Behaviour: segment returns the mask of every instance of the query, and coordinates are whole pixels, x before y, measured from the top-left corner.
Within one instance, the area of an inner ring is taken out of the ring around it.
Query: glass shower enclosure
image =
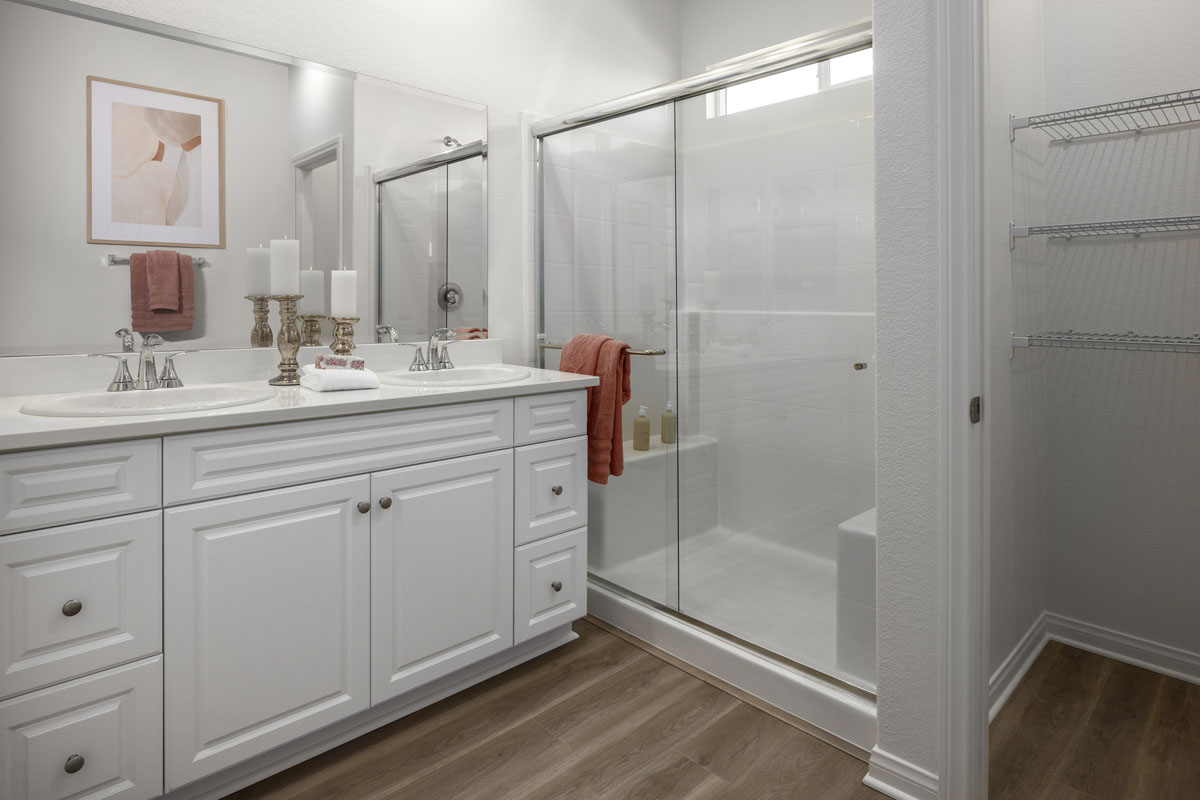
[[[869,692],[874,690],[874,278],[872,92],[869,24],[813,47],[785,48],[671,86],[671,96],[652,90],[535,126],[538,166],[539,349],[544,366],[557,367],[559,346],[573,335],[601,332],[631,345],[632,398],[624,409],[625,473],[589,487],[589,572],[593,581],[791,663]],[[632,423],[641,405],[653,424],[649,450],[632,449]],[[659,419],[669,402],[678,410],[678,440],[662,441]]]
[[[378,263],[377,318],[381,325],[391,325],[400,341],[425,338],[438,328],[487,329],[486,144],[480,140],[420,161],[372,173],[376,196],[375,251]]]

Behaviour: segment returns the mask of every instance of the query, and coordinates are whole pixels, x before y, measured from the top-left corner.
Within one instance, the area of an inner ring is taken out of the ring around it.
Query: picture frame
[[[87,242],[96,243],[198,248],[225,248],[224,145],[224,100],[93,76],[87,76]]]

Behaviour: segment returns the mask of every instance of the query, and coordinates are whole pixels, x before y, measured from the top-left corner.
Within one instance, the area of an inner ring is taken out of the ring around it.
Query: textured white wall
[[[940,410],[945,390],[939,364],[944,321],[940,316],[939,140],[936,126],[939,115],[936,0],[879,1],[875,6],[876,299],[878,371],[876,377],[877,416],[878,600],[878,698],[879,748],[936,775],[939,750],[939,527],[945,503],[942,490]]]
[[[1056,613],[1200,654],[1200,584],[1195,577],[1200,561],[1200,493],[1195,488],[1200,469],[1200,421],[1194,400],[1200,393],[1200,376],[1194,356],[1063,351],[1048,359],[1049,470],[1048,609]],[[1193,88],[1197,85],[1196,41],[1200,33],[1200,5],[1182,0],[1156,0],[1132,5],[1114,0],[1096,0],[1082,15],[1076,2],[1045,0],[1046,110],[1054,110]],[[1052,328],[1190,335],[1200,330],[1200,236],[1056,243],[1045,247],[1047,325]],[[1200,129],[1193,128],[1048,147],[1045,196],[1047,221],[1125,219],[1195,213],[1200,206]]]
[[[1042,297],[1044,245],[1032,240],[1009,252],[1008,223],[1043,218],[1046,137],[1026,131],[1009,145],[1009,114],[1026,115],[1043,110],[1042,0],[1011,0],[990,6],[986,124],[987,232],[988,355],[990,362],[986,391],[987,410],[984,419],[988,440],[990,588],[990,623],[989,672],[998,669],[1046,608],[1046,518],[1047,514],[1045,352],[1030,350],[1012,357],[1011,336],[1014,327],[1044,327],[1043,316],[1033,304]],[[1021,287],[1021,300],[1014,305],[1013,283]]]
[[[506,339],[506,360],[523,359],[523,343],[532,337],[534,280],[525,260],[526,212],[523,153],[526,146],[521,111],[563,112],[678,78],[680,74],[678,1],[605,0],[602,14],[587,0],[518,0],[500,3],[493,0],[460,0],[450,5],[429,2],[333,4],[325,0],[262,0],[252,3],[235,0],[86,0],[87,4],[487,104],[489,133],[489,290],[491,334]]]

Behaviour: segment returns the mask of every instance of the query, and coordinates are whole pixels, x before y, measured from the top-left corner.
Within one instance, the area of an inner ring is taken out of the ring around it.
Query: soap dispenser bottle
[[[660,437],[663,444],[674,444],[677,440],[677,415],[674,407],[676,403],[672,400],[668,400],[665,409],[662,414],[661,418]]]
[[[647,416],[647,407],[643,404],[639,409],[638,415],[635,419],[633,425],[633,449],[636,451],[645,451],[649,450],[650,433],[650,422]]]

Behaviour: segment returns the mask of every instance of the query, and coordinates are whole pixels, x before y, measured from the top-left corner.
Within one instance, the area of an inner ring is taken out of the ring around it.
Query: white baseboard
[[[700,627],[627,598],[602,586],[588,583],[588,611],[599,619],[824,731],[864,755],[876,744],[876,707],[870,700],[835,684],[785,666],[749,649],[741,647]]]
[[[992,676],[989,685],[990,721],[994,719],[1046,645],[1051,640],[1195,684],[1200,684],[1200,654],[1151,641],[1147,639],[1049,612],[1043,612]]]
[[[862,783],[896,800],[938,800],[938,777],[931,772],[875,746],[870,757],[868,772]]]
[[[1053,613],[1045,613],[1048,638],[1068,645],[1195,684],[1200,684],[1200,654],[1178,648]]]
[[[989,723],[994,719],[1049,641],[1047,629],[1047,613],[1043,612],[1037,618],[1012,651],[991,677],[989,683]]]

